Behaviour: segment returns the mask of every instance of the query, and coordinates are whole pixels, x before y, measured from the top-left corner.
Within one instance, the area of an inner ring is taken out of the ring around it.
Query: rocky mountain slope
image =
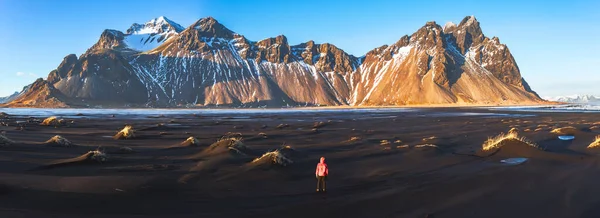
[[[331,44],[318,44],[312,41],[291,46],[283,35],[258,41],[252,41],[227,28],[212,17],[203,18],[186,28],[164,17],[154,19],[144,24],[133,24],[125,33],[115,30],[105,30],[97,43],[80,56],[68,55],[58,67],[49,74],[47,80],[37,80],[6,106],[48,106],[47,99],[54,99],[56,106],[150,106],[163,107],[186,106],[216,106],[279,107],[284,106],[351,105],[480,104],[531,104],[543,101],[528,85],[522,77],[514,59],[506,45],[501,44],[497,37],[489,38],[484,35],[476,18],[469,15],[457,25],[450,23],[442,27],[434,22],[429,22],[410,36],[403,36],[394,44],[381,46],[360,57],[356,57]]]

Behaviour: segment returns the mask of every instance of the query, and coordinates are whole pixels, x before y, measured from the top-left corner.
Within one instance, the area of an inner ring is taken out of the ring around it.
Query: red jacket
[[[320,163],[318,163],[316,168],[315,175],[318,176],[327,176],[328,174],[328,167],[326,163],[325,162],[325,158],[322,157],[320,160]]]

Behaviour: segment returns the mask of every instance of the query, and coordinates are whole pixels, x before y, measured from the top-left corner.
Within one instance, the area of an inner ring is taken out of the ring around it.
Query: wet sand
[[[372,113],[359,112],[310,112],[306,113],[206,115],[185,114],[131,118],[124,115],[68,116],[61,126],[40,126],[39,122],[47,117],[11,116],[0,120],[4,124],[0,129],[15,144],[0,146],[0,217],[174,217],[600,217],[600,188],[600,150],[586,148],[600,132],[600,116],[595,113],[547,113],[455,108],[422,108],[413,110]],[[517,145],[504,147],[487,154],[480,153],[484,140],[514,127],[519,128],[519,135],[538,145],[540,149]],[[326,156],[330,169],[327,194],[315,193],[314,168],[320,156]],[[256,157],[285,145],[294,149],[287,157],[294,162],[285,166],[274,165],[267,161],[251,163]],[[244,146],[237,151],[212,145],[225,135],[240,137]],[[575,126],[573,141],[559,141],[552,129]],[[135,132],[135,138],[120,140],[111,138],[127,124],[132,125]],[[75,146],[63,147],[44,143],[57,134],[67,139]],[[108,154],[108,160],[103,162],[87,159],[86,152],[98,149]],[[511,157],[527,157],[527,161],[518,165],[501,164],[500,160]],[[189,136],[197,137],[197,143],[183,143]]]

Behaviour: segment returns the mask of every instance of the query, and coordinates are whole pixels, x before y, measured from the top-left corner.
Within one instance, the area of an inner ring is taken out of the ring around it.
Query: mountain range
[[[547,100],[550,100],[558,102],[568,103],[585,104],[589,104],[600,105],[600,97],[599,97],[592,95],[572,95],[570,96],[562,96],[550,98]]]
[[[355,57],[332,44],[310,41],[290,46],[286,37],[282,35],[257,41],[252,41],[226,27],[211,17],[203,18],[186,28],[165,17],[159,17],[143,24],[134,24],[124,32],[108,29],[101,34],[99,40],[79,57],[73,54],[67,55],[55,70],[51,71],[46,79],[39,79],[23,89],[18,96],[3,106],[14,107],[174,107],[205,106],[250,107],[325,106],[351,105],[356,106],[447,104],[477,104],[492,105],[535,104],[544,102],[527,84],[507,46],[496,37],[489,38],[483,34],[480,24],[474,16],[467,16],[458,24],[448,23],[443,27],[434,22],[428,22],[413,34],[403,36],[395,43],[375,48],[363,56]]]

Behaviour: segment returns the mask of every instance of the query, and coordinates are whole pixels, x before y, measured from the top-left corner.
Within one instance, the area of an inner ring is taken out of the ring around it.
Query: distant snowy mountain
[[[600,104],[600,97],[592,95],[573,95],[569,96],[561,96],[548,98],[546,99],[559,102],[572,103],[591,104]]]
[[[12,94],[13,95],[2,97],[0,97],[0,103],[5,103],[10,101],[16,97],[19,93],[20,92],[16,92]]]

